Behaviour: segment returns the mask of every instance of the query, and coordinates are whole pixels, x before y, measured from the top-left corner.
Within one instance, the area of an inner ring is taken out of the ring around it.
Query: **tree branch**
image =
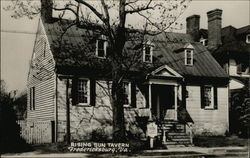
[[[130,4],[127,5],[133,9],[134,10],[130,10],[124,11],[127,13],[131,14],[136,13],[147,10],[152,9],[153,9],[157,6],[150,6],[150,4],[151,4],[153,0],[150,0],[146,6],[142,7],[135,8]]]
[[[102,22],[106,24],[107,19],[104,17],[104,15],[99,12],[91,5],[85,1],[83,0],[74,0],[77,2],[85,6],[91,10],[101,21],[102,19]]]
[[[71,8],[67,7],[63,8],[54,8],[54,7],[52,8],[56,11],[63,11],[68,10],[75,14],[76,17],[78,17],[78,15],[76,11]]]

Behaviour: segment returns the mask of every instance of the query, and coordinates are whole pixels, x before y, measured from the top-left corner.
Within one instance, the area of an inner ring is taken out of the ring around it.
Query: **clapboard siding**
[[[93,131],[100,130],[104,133],[100,133],[107,136],[107,138],[111,138],[112,128],[112,114],[110,100],[107,94],[108,87],[106,81],[96,81],[96,106],[73,106],[71,103],[72,100],[70,98],[70,124],[71,136],[72,140],[85,140],[90,139]],[[133,133],[141,134],[141,137],[145,136],[143,132],[140,128],[135,125],[135,116],[149,116],[149,109],[144,107],[146,106],[145,99],[140,90],[137,87],[137,94],[136,96],[138,105],[137,108],[125,108],[126,127]],[[58,78],[58,127],[58,133],[57,137],[59,142],[64,141],[66,133],[66,87],[67,79],[62,79]],[[72,80],[70,78],[69,83],[71,84]],[[71,92],[71,88],[68,89],[69,93]]]
[[[46,120],[54,120],[55,98],[56,75],[54,71],[55,65],[55,61],[54,61],[52,53],[51,53],[49,44],[42,24],[40,19],[36,38],[29,70],[27,86],[27,95],[28,93],[27,100],[27,120],[32,121],[41,120],[45,121]],[[35,87],[35,110],[30,110],[30,92],[29,92],[31,87]]]
[[[194,122],[194,133],[198,135],[201,134],[222,135],[228,130],[228,88],[226,87],[218,87],[218,109],[214,110],[202,109],[201,106],[201,101],[200,86],[187,86],[188,96],[186,103],[187,110],[191,116]]]

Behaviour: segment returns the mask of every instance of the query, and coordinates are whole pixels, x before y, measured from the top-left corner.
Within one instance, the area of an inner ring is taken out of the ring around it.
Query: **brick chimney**
[[[208,12],[207,11],[208,23],[208,48],[211,49],[215,49],[220,45],[222,44],[221,39],[221,31],[222,23],[221,25],[222,14],[222,10],[218,9],[215,9]]]
[[[186,33],[191,35],[195,41],[198,41],[200,37],[199,37],[200,21],[200,16],[198,15],[193,15],[186,18]]]
[[[52,0],[41,0],[41,15],[42,19],[46,22],[51,22],[52,18],[52,10],[53,4]]]

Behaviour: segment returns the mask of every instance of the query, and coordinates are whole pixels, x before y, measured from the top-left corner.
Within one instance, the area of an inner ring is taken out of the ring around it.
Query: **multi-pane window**
[[[185,65],[193,65],[193,50],[191,49],[186,49],[185,52]]]
[[[213,91],[212,93],[213,89],[211,86],[205,86],[204,89],[204,104],[205,108],[213,108]]]
[[[201,86],[201,108],[204,109],[218,109],[218,87],[209,85],[204,85],[206,86]]]
[[[96,48],[96,54],[98,57],[105,58],[106,56],[106,51],[107,45],[106,47],[107,44],[105,40],[100,39],[98,40],[97,41],[96,46],[97,50]]]
[[[30,104],[30,110],[35,110],[35,87],[31,87],[30,90],[30,102],[29,100]]]
[[[143,55],[143,61],[145,62],[152,63],[153,49],[154,48],[150,45],[146,45],[144,46]]]
[[[90,85],[89,80],[85,79],[79,79],[78,84],[78,100],[79,104],[89,104],[90,102]]]
[[[131,90],[130,89],[130,83],[128,82],[123,82],[124,97],[124,106],[129,106],[131,102],[130,99]]]

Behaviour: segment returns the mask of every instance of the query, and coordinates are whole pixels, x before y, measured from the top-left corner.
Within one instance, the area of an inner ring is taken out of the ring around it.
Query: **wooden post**
[[[150,148],[151,150],[154,146],[154,138],[152,137],[150,137]]]
[[[148,103],[150,111],[149,116],[149,120],[152,120],[152,111],[151,98],[151,83],[149,83],[149,90],[148,88],[149,92],[148,95],[149,93],[148,97],[150,97],[148,99],[149,103]]]
[[[177,87],[178,89],[177,85],[174,86],[174,90],[175,96],[174,94],[175,106],[174,104],[175,108],[175,118],[173,119],[177,120],[178,119],[177,116],[177,103],[178,99],[177,101],[178,90]]]
[[[70,144],[70,136],[71,138],[70,133],[70,112],[69,97],[69,91],[68,93],[69,85],[69,79],[67,79],[66,92],[66,129],[67,133],[66,138],[67,144]]]
[[[163,127],[162,132],[163,136],[162,137],[163,140],[162,141],[164,144],[166,141],[166,134],[164,129]]]

